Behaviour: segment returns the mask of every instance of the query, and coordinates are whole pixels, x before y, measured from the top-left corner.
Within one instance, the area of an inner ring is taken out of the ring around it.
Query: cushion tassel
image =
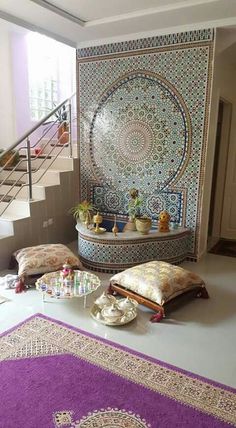
[[[24,278],[18,278],[20,279],[16,281],[15,286],[15,293],[20,293],[27,290],[26,289],[24,282]]]
[[[161,321],[163,318],[164,314],[162,312],[158,312],[151,316],[150,320],[152,323],[156,323]]]

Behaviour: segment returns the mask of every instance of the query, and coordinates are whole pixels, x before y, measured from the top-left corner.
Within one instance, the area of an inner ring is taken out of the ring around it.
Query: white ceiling
[[[16,0],[0,0],[0,17],[29,29],[41,32],[73,46],[85,46],[148,36],[201,28],[231,26],[236,25],[236,0]]]

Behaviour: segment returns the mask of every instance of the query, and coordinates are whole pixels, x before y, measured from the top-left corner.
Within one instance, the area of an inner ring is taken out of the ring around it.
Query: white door
[[[236,116],[235,111],[232,116],[230,142],[229,146],[227,166],[225,182],[224,197],[222,213],[221,229],[220,236],[223,238],[232,239],[236,239],[236,131],[235,127],[236,121]],[[224,174],[224,171],[221,172]]]

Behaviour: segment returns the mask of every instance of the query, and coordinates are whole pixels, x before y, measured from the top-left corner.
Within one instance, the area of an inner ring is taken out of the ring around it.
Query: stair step
[[[17,168],[13,167],[5,167],[4,170],[9,171],[13,171],[13,170],[17,172],[27,172],[27,167],[15,167]],[[36,169],[32,168],[32,171],[36,171]]]
[[[0,202],[4,202],[8,203],[9,202],[13,199],[15,198],[11,196],[0,195]]]
[[[50,159],[53,157],[51,156],[46,154],[42,154],[38,155],[31,154],[31,159],[36,159],[34,158],[41,159]],[[26,159],[27,157],[28,156],[23,154],[21,155],[20,156],[21,159]]]
[[[12,196],[16,199],[27,199],[28,201],[29,195],[29,186],[22,182],[22,186],[10,186],[5,185],[5,183],[0,186],[0,190],[1,194],[3,194],[7,196]],[[45,186],[38,184],[33,184],[32,189],[32,199],[35,200],[45,199]]]
[[[56,143],[50,143],[50,146],[55,147],[53,146],[58,147],[69,147],[69,143],[64,144]]]
[[[70,156],[70,152],[71,148],[69,143],[64,144],[58,143],[58,139],[53,139],[49,141],[45,139],[43,140],[42,141],[42,146],[43,154],[48,154],[46,153],[53,154],[55,157],[58,153],[59,155],[60,156]],[[78,158],[78,145],[76,139],[72,141],[72,157],[77,158]]]
[[[15,215],[18,217],[24,217],[22,216],[28,217],[30,214],[30,208],[29,203],[27,200],[13,199],[9,205],[8,206],[10,196],[9,198],[8,196],[8,201],[6,202],[0,202],[0,214],[5,207],[6,209],[1,217],[2,218],[7,216],[5,215]]]
[[[4,235],[0,234],[0,240],[3,239],[8,238],[10,236],[12,235],[8,235],[6,234]]]
[[[0,180],[0,184],[2,184],[6,186],[14,186],[12,185],[19,187],[20,187],[24,184],[26,184],[22,181],[15,182],[17,181],[14,180],[9,180],[3,181],[5,180]]]
[[[25,219],[25,218],[30,217],[30,214],[27,215],[23,214],[22,215],[20,214],[17,215],[15,212],[4,212],[2,216],[0,218],[0,227],[2,222],[12,222]]]

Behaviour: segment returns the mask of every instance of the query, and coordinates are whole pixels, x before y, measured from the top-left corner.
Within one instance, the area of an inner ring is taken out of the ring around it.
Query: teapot
[[[106,306],[102,309],[101,313],[103,317],[107,320],[111,322],[115,322],[121,319],[124,314],[124,311],[120,309],[116,303],[114,303],[110,306]]]
[[[135,300],[131,299],[128,297],[124,299],[121,299],[118,303],[118,307],[123,310],[126,311],[134,309],[138,304]]]
[[[103,292],[95,301],[95,304],[100,308],[102,308],[107,305],[111,305],[112,303],[116,301],[115,297],[106,293],[107,292]]]

